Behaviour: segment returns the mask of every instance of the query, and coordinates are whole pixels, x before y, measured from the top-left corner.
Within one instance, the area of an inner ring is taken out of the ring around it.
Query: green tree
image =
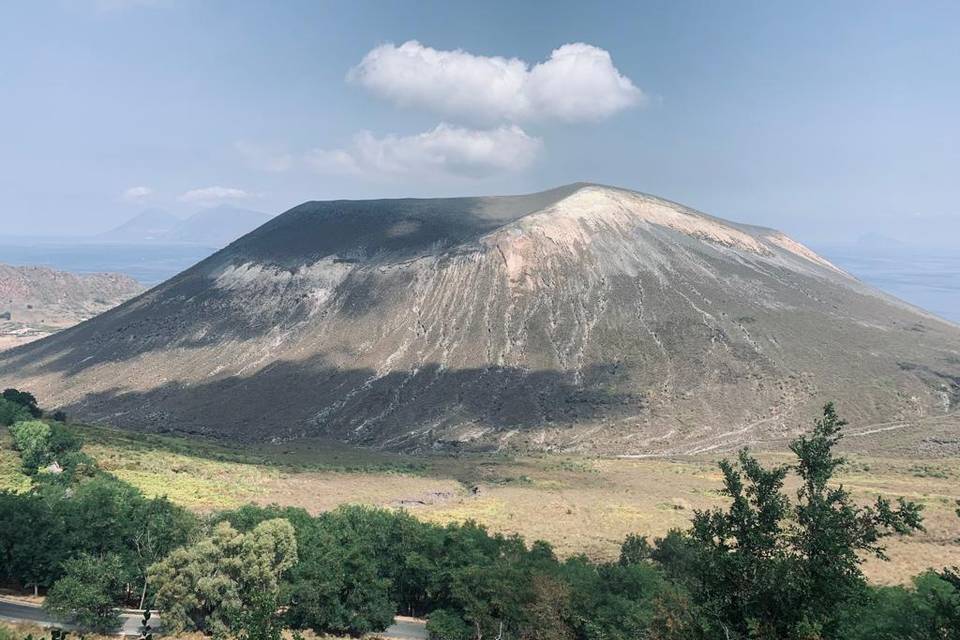
[[[533,575],[531,581],[533,596],[531,602],[526,608],[527,619],[523,635],[524,640],[574,640],[575,634],[572,622],[573,616],[572,590],[570,585],[559,576],[538,573]]]
[[[54,422],[50,424],[50,432],[48,440],[48,448],[54,458],[62,463],[59,457],[65,454],[80,451],[83,445],[83,439],[79,433],[74,429],[67,426],[61,422]]]
[[[253,610],[267,598],[279,605],[281,578],[297,561],[297,545],[295,532],[289,521],[278,519],[261,522],[249,533],[239,533],[226,522],[219,523],[210,535],[192,545],[179,548],[149,569],[149,579],[155,592],[155,604],[162,613],[164,622],[171,631],[196,630],[223,636],[237,632],[244,620],[238,613]]]
[[[430,613],[426,626],[429,640],[470,640],[474,637],[471,627],[455,612],[444,609],[438,609]]]
[[[914,634],[917,638],[926,637],[944,640],[960,640],[960,585],[956,579],[958,574],[953,573],[950,580],[950,572],[942,573],[927,571],[914,579],[915,593],[914,617],[919,620],[919,633]]]
[[[127,543],[134,551],[138,576],[141,586],[139,608],[143,610],[148,590],[148,570],[150,566],[160,561],[175,549],[187,543],[197,527],[196,517],[182,508],[173,504],[164,496],[147,501],[135,502],[130,517],[132,525],[129,529]]]
[[[620,565],[636,564],[650,559],[652,548],[645,536],[631,534],[626,537],[621,546],[619,561]]]
[[[738,468],[724,460],[720,465],[724,478],[724,493],[732,499],[729,508],[696,512],[688,535],[695,545],[696,560],[686,564],[691,573],[687,581],[717,633],[732,638],[768,638],[772,639],[837,638],[841,612],[865,593],[866,582],[861,569],[861,552],[885,559],[882,540],[891,535],[908,534],[921,528],[920,506],[900,499],[896,508],[881,497],[870,507],[859,507],[843,487],[831,484],[835,471],[845,461],[833,454],[845,423],[838,417],[832,404],[826,405],[810,436],[801,436],[790,445],[798,460],[794,469],[802,483],[792,504],[782,487],[790,467],[765,468],[745,450],[740,452]]]
[[[2,393],[3,399],[21,406],[28,411],[33,418],[40,418],[43,413],[39,406],[36,398],[31,393],[11,388],[7,388]]]
[[[21,494],[0,491],[0,580],[39,590],[50,586],[64,573],[63,560],[87,554],[97,557],[114,555],[120,558],[125,569],[124,578],[130,589],[142,593],[147,567],[167,554],[174,548],[185,544],[196,527],[196,518],[182,508],[163,498],[148,500],[135,488],[99,471],[91,478],[72,484],[58,482],[35,482],[32,492]]]
[[[0,398],[0,425],[7,426],[12,425],[18,422],[27,421],[33,418],[32,414],[23,406],[17,403],[8,400],[4,398]]]
[[[907,535],[922,528],[921,506],[900,498],[895,509],[887,499],[878,496],[873,507],[863,508],[856,505],[848,491],[841,486],[830,485],[837,468],[844,464],[845,459],[834,455],[833,450],[842,438],[841,430],[847,423],[839,418],[831,402],[824,407],[823,417],[817,420],[812,435],[799,437],[790,447],[797,458],[796,471],[802,481],[794,510],[796,525],[790,529],[788,541],[791,558],[801,571],[797,585],[806,596],[800,600],[806,622],[816,629],[831,633],[831,620],[835,617],[837,609],[862,592],[865,581],[861,568],[864,553],[887,560],[882,540],[894,534]]]
[[[32,420],[15,423],[9,430],[13,438],[14,446],[20,453],[21,463],[26,473],[35,474],[39,469],[48,465],[51,460],[51,454],[49,444],[51,429],[47,423],[37,420]]]
[[[668,531],[667,535],[661,538],[657,538],[653,547],[650,552],[650,559],[662,570],[664,574],[671,582],[689,589],[697,584],[696,578],[700,568],[699,563],[700,547],[687,532],[675,528]]]
[[[912,588],[903,586],[871,588],[864,600],[845,610],[840,635],[845,640],[960,640],[960,589],[934,571],[928,571],[914,578]]]
[[[461,525],[450,525],[446,529],[438,566],[441,580],[436,606],[458,613],[473,631],[473,638],[514,637],[521,632],[526,620],[524,610],[533,599],[531,556],[522,539],[517,536],[490,535],[484,527],[469,521]],[[543,564],[546,549],[538,545],[535,565]]]
[[[390,597],[390,581],[380,575],[378,557],[383,550],[372,546],[368,539],[340,510],[320,517],[304,546],[301,561],[291,574],[289,619],[294,627],[312,629],[319,633],[341,633],[356,635],[383,630],[392,622],[396,608]]]
[[[45,488],[46,494],[64,520],[65,529],[70,532],[64,541],[66,557],[83,553],[100,556],[112,553],[122,556],[125,566],[134,567],[133,552],[129,543],[138,524],[134,517],[135,510],[147,500],[138,489],[109,475],[100,474],[73,487],[52,486]]]
[[[17,494],[9,492],[0,492],[0,578],[33,588],[36,595],[40,587],[49,587],[61,574],[61,563],[65,555],[65,527],[62,515],[49,500],[38,494]]]
[[[655,567],[648,563],[631,564],[627,565],[609,564],[597,565],[582,557],[576,557],[568,560],[562,567],[562,576],[571,587],[571,621],[577,637],[586,640],[632,640],[646,635],[654,615],[654,601],[663,588],[663,580]]]
[[[235,637],[239,640],[281,640],[284,627],[284,617],[278,614],[279,603],[276,594],[266,593],[254,593],[245,607],[234,613],[235,619]]]
[[[79,453],[82,446],[82,438],[72,429],[60,423],[49,424],[39,420],[31,420],[16,423],[9,428],[15,446],[20,453],[23,467],[28,474],[35,474],[38,470],[56,461],[64,468],[81,464],[89,464],[88,458]]]
[[[473,628],[475,640],[490,637],[501,637],[514,635],[521,626],[524,604],[531,599],[532,594],[526,593],[528,582],[519,574],[518,567],[504,558],[495,562],[464,566],[454,571],[451,576],[451,598],[456,604],[463,618]]]
[[[115,629],[120,623],[116,605],[123,595],[125,569],[122,559],[113,553],[100,557],[85,554],[64,562],[64,574],[51,588],[44,603],[46,609],[61,619],[74,621],[84,630],[106,633]]]

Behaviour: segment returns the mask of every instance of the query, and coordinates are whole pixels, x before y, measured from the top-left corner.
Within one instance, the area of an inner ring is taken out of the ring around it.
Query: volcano
[[[835,400],[846,418],[864,426],[952,416],[960,405],[960,328],[865,285],[779,231],[725,221],[654,196],[594,184],[576,184],[526,196],[309,202],[287,211],[195,266],[134,299],[79,326],[0,355],[0,384],[24,388],[76,418],[138,430],[200,434],[244,440],[328,437],[361,445],[410,451],[496,449],[588,451],[617,454],[688,453],[781,439],[806,426],[824,401]]]

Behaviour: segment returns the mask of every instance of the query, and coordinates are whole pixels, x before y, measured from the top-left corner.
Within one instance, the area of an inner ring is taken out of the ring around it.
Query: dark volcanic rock
[[[593,185],[574,185],[520,197],[314,202],[294,208],[177,277],[91,322],[0,356],[0,382],[34,390],[49,405],[63,406],[71,415],[137,429],[212,434],[246,439],[291,438],[321,434],[373,446],[408,449],[557,448],[620,453],[695,451],[781,437],[805,424],[825,400],[838,400],[843,414],[861,424],[950,414],[960,403],[960,328],[871,289],[777,231],[726,222],[644,194]]]

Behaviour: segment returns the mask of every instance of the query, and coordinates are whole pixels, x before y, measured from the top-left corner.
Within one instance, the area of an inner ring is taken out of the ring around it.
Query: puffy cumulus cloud
[[[133,186],[123,191],[121,195],[121,199],[128,202],[140,202],[152,196],[154,192],[151,188],[144,186]]]
[[[598,120],[643,102],[644,94],[614,66],[611,56],[606,50],[584,43],[566,44],[553,51],[549,59],[533,66],[520,59],[474,55],[461,50],[443,51],[427,47],[416,41],[409,41],[401,45],[385,44],[372,49],[348,74],[348,80],[400,105],[425,108],[449,115],[484,121],[496,120],[525,121],[556,119],[572,122]]]
[[[614,67],[610,54],[605,50],[583,43],[565,44],[553,51],[549,60],[534,67],[530,72],[527,83],[528,91],[534,110],[569,121],[602,119],[622,110],[638,104],[645,100],[644,94]]]
[[[228,187],[216,186],[193,189],[186,192],[178,197],[179,201],[192,204],[207,205],[212,205],[231,200],[240,200],[252,198],[254,195],[241,189]]]
[[[487,130],[475,130],[442,123],[430,131],[408,136],[389,135],[378,137],[367,131],[357,134],[349,148],[332,150],[314,150],[307,154],[306,162],[318,172],[363,175],[428,177],[441,175],[479,178],[494,174],[524,169],[533,162],[542,146],[541,140],[528,135],[518,126],[504,126]]]

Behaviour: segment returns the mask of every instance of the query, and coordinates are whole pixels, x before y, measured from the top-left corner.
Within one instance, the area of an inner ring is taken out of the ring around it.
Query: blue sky
[[[229,2],[178,0],[12,1],[0,4],[0,220],[6,233],[92,233],[104,230],[150,206],[182,214],[223,202],[276,213],[309,199],[523,193],[583,179],[628,187],[668,197],[721,217],[775,227],[811,244],[851,241],[868,231],[923,245],[959,246],[960,213],[960,2],[627,2]]]

